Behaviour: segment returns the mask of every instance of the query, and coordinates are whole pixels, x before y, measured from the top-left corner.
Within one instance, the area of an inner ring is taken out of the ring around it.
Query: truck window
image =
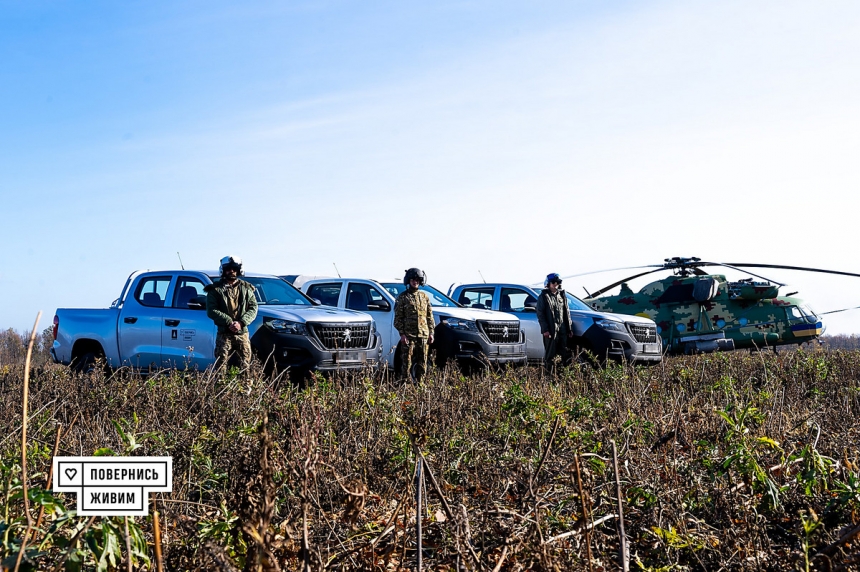
[[[308,290],[308,296],[317,299],[324,305],[337,307],[342,285],[341,283],[326,283],[324,284],[313,284]]]
[[[163,307],[167,291],[171,281],[171,276],[162,276],[160,277],[148,277],[141,280],[135,294],[135,298],[142,306],[159,307]]]
[[[205,309],[205,298],[204,285],[202,281],[196,278],[181,276],[178,279],[174,294],[173,305],[174,308],[185,309]],[[197,302],[198,304],[202,303],[202,308],[199,305],[190,307],[188,303],[193,301]]]
[[[389,306],[388,302],[382,296],[375,288],[367,284],[350,282],[347,291],[346,308],[360,311],[379,310],[381,306]],[[368,305],[374,306],[371,309]]]
[[[488,288],[470,288],[462,290],[457,301],[466,307],[485,309],[492,309],[492,304],[495,288],[490,287]]]
[[[512,288],[502,288],[500,294],[499,311],[508,312],[523,312],[527,301],[531,301],[532,308],[536,303],[536,298],[532,295],[524,290]]]
[[[277,278],[247,276],[243,279],[255,287],[255,295],[259,305],[311,305],[310,300],[301,292],[283,279]]]

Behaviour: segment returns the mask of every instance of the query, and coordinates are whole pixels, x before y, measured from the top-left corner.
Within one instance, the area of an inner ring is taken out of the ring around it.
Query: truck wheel
[[[91,351],[85,353],[75,360],[75,361],[71,366],[72,371],[79,373],[85,373],[87,374],[95,371],[99,360],[104,360],[104,356]]]
[[[594,353],[592,345],[586,339],[579,337],[574,337],[571,341],[570,349],[571,353],[571,363],[577,363],[590,366],[600,366],[599,358]]]
[[[448,354],[440,349],[436,349],[434,357],[434,362],[438,370],[444,370],[448,363],[451,358]]]

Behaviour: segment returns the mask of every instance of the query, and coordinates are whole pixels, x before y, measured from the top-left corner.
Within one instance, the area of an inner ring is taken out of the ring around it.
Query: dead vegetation
[[[174,462],[173,493],[157,495],[164,570],[414,570],[420,522],[423,564],[426,570],[618,570],[624,565],[618,526],[623,515],[630,570],[856,570],[860,561],[860,428],[860,352],[796,352],[752,354],[740,353],[670,358],[660,367],[573,368],[548,383],[534,370],[513,370],[465,378],[457,372],[433,372],[423,386],[402,385],[377,375],[319,380],[304,390],[255,375],[218,377],[170,371],[144,378],[124,371],[75,375],[59,365],[39,365],[31,374],[27,455],[31,520],[43,509],[19,569],[156,570],[153,519],[98,518],[83,532],[87,519],[74,516],[74,497],[44,491],[57,432],[60,454],[172,455]],[[0,368],[0,561],[13,569],[27,524],[21,490],[22,362]],[[416,523],[416,484],[424,501]],[[422,458],[423,478],[415,478],[417,458]],[[617,476],[613,463],[612,440],[617,444]]]

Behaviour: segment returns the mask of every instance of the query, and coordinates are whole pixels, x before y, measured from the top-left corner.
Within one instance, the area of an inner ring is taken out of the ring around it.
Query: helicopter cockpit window
[[[679,284],[673,285],[666,289],[655,301],[657,303],[677,303],[690,302],[694,300],[693,292],[695,284],[689,283],[687,284]]]
[[[799,319],[804,320],[809,323],[816,323],[817,317],[813,311],[807,306],[792,306],[786,309],[789,319]]]
[[[787,308],[787,311],[789,319],[802,319],[805,317],[799,307],[795,306],[790,306],[792,307]]]

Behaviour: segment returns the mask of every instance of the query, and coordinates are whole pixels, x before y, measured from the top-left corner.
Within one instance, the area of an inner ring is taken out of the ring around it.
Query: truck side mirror
[[[206,309],[206,298],[203,296],[197,296],[188,301],[187,306],[190,309]]]
[[[385,300],[381,300],[373,302],[367,304],[367,309],[373,311],[383,311],[387,312],[391,310],[390,304]]]
[[[537,300],[533,299],[534,298],[529,298],[524,302],[524,306],[523,310],[529,312],[527,311],[532,311],[532,312],[536,311]]]

